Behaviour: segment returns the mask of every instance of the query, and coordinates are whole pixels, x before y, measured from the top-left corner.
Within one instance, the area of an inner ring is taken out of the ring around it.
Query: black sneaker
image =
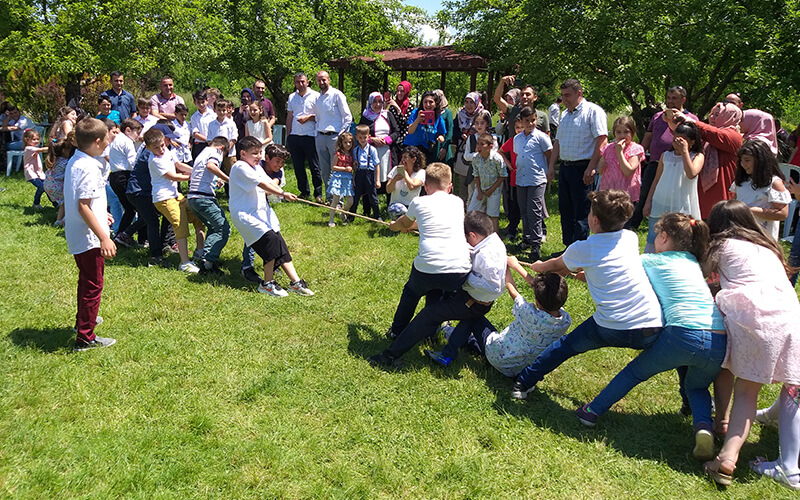
[[[534,263],[540,260],[540,253],[538,249],[536,250],[531,250],[531,251],[529,255],[529,262]]]
[[[598,419],[598,415],[594,413],[589,410],[589,405],[588,403],[577,409],[575,413],[579,420],[582,424],[588,427],[594,427],[596,424]]]
[[[162,256],[162,257],[152,257],[148,263],[148,267],[169,267],[169,262],[166,258]]]
[[[218,263],[216,262],[211,263],[207,261],[203,261],[199,268],[200,268],[199,275],[215,275],[219,276],[224,275],[224,271],[220,268]]]
[[[518,377],[514,382],[512,387],[511,396],[514,400],[515,399],[523,400],[527,398],[527,395],[535,389],[535,385],[530,387],[526,386]]]
[[[367,360],[371,366],[378,368],[382,368],[386,369],[393,370],[397,369],[401,367],[400,361],[392,356],[386,351],[383,351],[375,355],[368,357]]]
[[[387,330],[385,334],[385,335],[388,339],[392,340],[396,339],[397,335],[397,334],[393,332],[391,325]]]
[[[529,242],[524,240],[517,246],[516,251],[517,253],[521,253],[526,251],[530,249],[533,245]]]
[[[89,342],[76,342],[74,349],[75,352],[80,352],[98,348],[110,347],[116,343],[116,340],[112,338],[105,338],[96,336],[95,339]]]
[[[248,281],[256,283],[261,283],[262,279],[255,271],[253,268],[247,268],[241,270],[241,276]]]

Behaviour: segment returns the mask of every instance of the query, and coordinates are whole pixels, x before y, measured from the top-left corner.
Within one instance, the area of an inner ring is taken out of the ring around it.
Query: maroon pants
[[[74,256],[79,272],[77,295],[77,314],[76,319],[77,331],[76,344],[89,343],[95,339],[94,329],[99,308],[103,286],[103,279],[105,260],[101,255],[100,248],[94,248]]]

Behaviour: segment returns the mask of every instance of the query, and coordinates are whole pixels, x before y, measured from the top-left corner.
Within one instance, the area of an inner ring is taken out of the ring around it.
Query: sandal
[[[771,462],[767,461],[764,457],[756,457],[756,460],[750,462],[750,466],[753,471],[760,475],[768,477],[772,479],[780,484],[793,490],[800,491],[800,470],[785,470],[779,460]],[[794,480],[788,478],[793,476]]]
[[[704,472],[717,484],[723,486],[730,486],[732,483],[732,475],[736,468],[735,461],[728,459],[721,459],[718,455],[713,461],[705,462],[703,465]],[[722,465],[727,462],[731,462],[732,466],[729,472],[722,471]]]

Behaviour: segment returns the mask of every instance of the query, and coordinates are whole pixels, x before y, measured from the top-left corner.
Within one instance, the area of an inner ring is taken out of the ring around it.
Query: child
[[[682,123],[673,130],[673,151],[664,152],[659,161],[656,173],[643,209],[643,214],[649,217],[649,227],[645,252],[652,253],[654,249],[655,233],[655,224],[664,213],[672,212],[690,214],[696,221],[701,218],[697,186],[697,177],[704,164],[703,144],[698,127],[691,123]]]
[[[48,148],[44,147],[39,147],[40,139],[40,133],[35,129],[26,129],[23,134],[24,151],[23,156],[24,161],[23,168],[26,181],[30,182],[36,189],[33,204],[33,208],[38,210],[42,208],[40,204],[42,194],[45,193],[44,184],[45,175],[42,164],[42,159],[41,154],[48,152]]]
[[[194,162],[190,178],[188,196],[188,206],[192,213],[206,226],[207,230],[204,245],[202,249],[202,264],[200,268],[200,274],[223,274],[218,264],[221,252],[227,243],[230,233],[230,226],[223,209],[217,201],[215,191],[218,185],[218,179],[224,182],[228,182],[229,178],[221,169],[222,161],[227,152],[228,142],[225,137],[218,136],[212,139],[208,146],[197,157]]]
[[[98,98],[98,115],[95,117],[98,119],[108,119],[114,122],[118,127],[121,122],[120,112],[116,110],[112,110],[112,103],[110,98],[106,95],[100,95]]]
[[[47,169],[45,173],[44,188],[49,198],[58,205],[57,219],[53,226],[60,227],[64,226],[65,207],[64,202],[64,178],[68,162],[75,150],[74,139],[74,132],[71,131],[66,138],[53,144],[48,148]]]
[[[109,157],[110,146],[113,142],[120,131],[119,125],[113,121],[107,118],[98,118],[108,127],[108,145],[98,159],[103,166],[103,173],[106,184],[105,188],[109,211],[112,215],[114,221],[111,226],[112,235],[118,233],[119,224],[124,212],[123,206],[111,187],[109,183],[110,170]]]
[[[579,240],[571,244],[561,256],[544,262],[537,261],[530,268],[535,272],[551,272],[562,273],[583,271],[592,298],[596,306],[596,312],[570,333],[552,344],[516,378],[512,391],[512,398],[525,399],[543,377],[571,357],[587,351],[604,347],[624,347],[643,349],[655,343],[662,326],[662,315],[660,306],[639,258],[638,239],[635,233],[622,228],[633,212],[633,205],[628,194],[617,189],[589,193],[590,209],[587,222],[592,233],[587,240]]]
[[[506,163],[509,172],[508,185],[504,185],[504,208],[508,221],[506,228],[506,239],[513,241],[517,236],[519,224],[522,219],[520,210],[516,180],[516,161],[517,155],[513,148],[514,137],[518,134],[523,132],[524,129],[521,117],[517,114],[513,124],[514,128],[514,132],[507,141],[498,149],[506,158]]]
[[[779,430],[779,436],[780,454],[778,460],[770,462],[760,457],[750,463],[751,468],[757,473],[768,477],[791,489],[800,490],[800,467],[798,467],[798,457],[800,453],[800,385],[784,384],[778,397],[770,408],[756,411],[755,421],[765,425],[777,426]]]
[[[388,212],[391,219],[395,220],[406,213],[410,204],[420,193],[426,178],[425,157],[419,149],[413,146],[406,146],[401,157],[401,164],[393,168],[388,174],[389,179],[385,189],[391,196]]]
[[[778,240],[780,222],[786,219],[789,211],[788,206],[791,201],[791,196],[784,184],[785,178],[778,166],[777,160],[766,143],[759,140],[749,140],[738,150],[738,160],[734,183],[730,187],[730,191],[734,193],[734,197],[749,206],[756,219],[772,237]]]
[[[472,127],[474,131],[467,139],[463,156],[467,169],[463,177],[460,181],[459,191],[459,195],[464,200],[465,206],[469,203],[472,198],[474,191],[474,170],[472,164],[473,160],[477,154],[477,138],[484,133],[490,133],[491,121],[491,116],[486,110],[482,110],[474,117]],[[497,146],[493,143],[493,150],[497,150]]]
[[[501,155],[492,149],[495,140],[489,133],[484,133],[477,138],[477,148],[478,155],[472,160],[473,170],[476,174],[474,193],[469,205],[468,211],[477,210],[488,214],[492,221],[495,232],[499,232],[499,217],[502,191],[500,188],[508,176],[504,161]]]
[[[191,173],[190,167],[177,162],[168,147],[168,140],[172,138],[157,129],[152,129],[144,134],[145,145],[152,155],[148,161],[148,165],[152,186],[152,201],[155,207],[171,224],[175,233],[181,262],[178,270],[189,273],[199,273],[199,268],[189,259],[187,239],[189,235],[188,223],[190,222],[195,226],[196,242],[196,248],[201,249],[204,245],[204,228],[201,222],[191,213],[187,211],[187,201],[179,191],[175,183],[190,180],[190,176],[183,172]],[[178,174],[177,168],[183,171]]]
[[[136,213],[136,209],[126,195],[128,182],[136,160],[136,151],[134,143],[139,136],[143,127],[138,121],[132,118],[128,118],[122,121],[121,133],[116,136],[110,146],[108,153],[110,169],[109,183],[122,206],[124,211],[114,238],[115,244],[130,247],[135,244],[131,236],[144,227],[144,220],[139,218],[133,223]],[[136,226],[127,231],[132,223]]]
[[[229,172],[236,156],[236,141],[238,137],[238,131],[235,123],[228,115],[228,109],[233,110],[233,103],[224,99],[217,99],[215,105],[216,118],[208,124],[208,137],[212,137],[222,136],[229,140],[228,149],[228,153],[223,162],[223,171]]]
[[[417,228],[420,234],[418,254],[414,260],[409,278],[405,285],[391,326],[387,332],[387,336],[392,339],[407,327],[422,296],[426,296],[426,304],[430,305],[440,300],[444,291],[456,291],[465,281],[471,268],[468,245],[464,238],[463,229],[464,214],[462,200],[449,194],[452,188],[450,167],[442,163],[436,162],[429,165],[426,170],[425,189],[428,195],[417,197],[412,201],[406,214],[389,224],[389,230],[406,232]]]
[[[190,128],[192,143],[192,158],[197,158],[200,153],[204,150],[208,142],[207,133],[208,135],[208,125],[216,116],[213,110],[208,104],[208,97],[205,91],[199,90],[193,93],[193,102],[197,109],[192,115],[190,121]]]
[[[153,115],[151,113],[151,101],[143,97],[137,98],[137,110],[138,114],[135,118],[142,126],[140,138],[137,142],[141,141],[141,136],[157,123],[158,119]]]
[[[354,170],[354,197],[353,210],[356,211],[361,200],[365,195],[367,199],[364,211],[365,215],[369,215],[371,207],[372,217],[382,222],[379,208],[377,194],[377,190],[380,186],[379,158],[376,148],[369,144],[369,126],[359,124],[356,128],[356,143],[352,150]],[[370,208],[366,208],[368,202]]]
[[[353,158],[352,154],[353,148],[353,136],[348,132],[343,132],[337,139],[335,147],[336,153],[336,160],[332,166],[332,172],[328,185],[329,193],[332,197],[331,207],[338,207],[342,196],[346,199],[342,210],[349,211],[354,202]],[[334,217],[336,211],[332,208],[330,212],[328,227],[335,227]],[[342,218],[343,224],[346,224],[348,219],[346,214],[342,214]]]
[[[576,413],[581,422],[588,426],[594,426],[600,416],[638,384],[661,372],[684,366],[688,367],[685,375],[684,386],[691,410],[695,435],[694,457],[700,460],[713,458],[714,437],[712,432],[711,399],[708,388],[717,376],[726,351],[727,340],[723,319],[714,301],[700,266],[703,262],[708,244],[708,225],[685,214],[670,213],[664,215],[656,224],[655,254],[643,254],[641,259],[650,282],[661,304],[665,319],[665,328],[654,344],[641,353],[622,370],[592,402],[578,409]]]
[[[428,302],[425,307],[394,340],[389,348],[368,359],[373,366],[393,367],[397,365],[401,357],[420,341],[434,335],[438,326],[445,320],[459,320],[472,322],[484,317],[490,310],[494,301],[502,294],[507,259],[505,246],[492,228],[492,221],[485,213],[475,211],[467,213],[464,219],[464,232],[468,243],[471,247],[471,269],[460,290],[451,298],[433,303]],[[452,362],[452,358],[448,358],[439,353],[425,350],[425,354],[446,366]]]
[[[246,122],[245,127],[246,135],[254,137],[260,141],[265,149],[268,144],[273,142],[272,130],[267,119],[264,115],[263,111],[263,107],[260,102],[254,102],[249,105],[248,108],[250,119]]]
[[[639,199],[641,183],[640,163],[645,158],[644,149],[640,144],[633,142],[633,138],[636,133],[636,124],[629,116],[620,116],[615,121],[612,127],[612,132],[616,140],[606,145],[601,152],[602,156],[598,163],[597,170],[602,176],[600,181],[599,190],[612,189],[618,189],[628,192],[633,202],[637,203]]]
[[[544,236],[546,209],[544,200],[547,183],[554,178],[554,171],[549,169],[549,162],[553,147],[550,139],[547,135],[537,128],[537,115],[534,109],[527,106],[520,111],[518,116],[522,120],[523,132],[513,137],[513,151],[517,154],[516,161],[517,172],[516,179],[518,204],[523,225],[523,240],[518,249],[522,251],[529,249],[532,263],[539,259],[541,247]]]
[[[287,291],[280,287],[274,279],[274,270],[281,267],[291,281],[289,290],[305,296],[314,295],[304,280],[300,279],[292,262],[292,258],[281,234],[279,222],[266,199],[265,192],[276,194],[292,201],[298,199],[294,194],[287,192],[276,186],[259,166],[262,153],[262,143],[253,137],[245,137],[240,142],[240,151],[241,159],[232,166],[230,174],[230,209],[233,222],[245,241],[264,261],[264,280],[258,286],[258,292],[278,297],[284,297],[288,295]]]
[[[69,252],[74,255],[79,272],[76,323],[77,335],[74,351],[85,351],[93,348],[108,347],[116,343],[115,339],[98,337],[94,332],[103,287],[104,259],[113,258],[117,248],[109,236],[110,216],[107,211],[107,204],[101,166],[95,157],[100,156],[107,144],[108,129],[101,121],[91,118],[85,118],[76,124],[75,137],[78,149],[69,161],[65,175],[65,235]]]
[[[171,141],[177,161],[191,165],[192,161],[190,142],[191,135],[190,131],[189,124],[186,120],[188,116],[188,107],[184,104],[180,103],[175,106],[175,118],[172,122],[175,128],[174,132],[177,137]]]
[[[441,354],[443,358],[455,358],[458,348],[469,343],[496,369],[508,377],[515,377],[545,349],[553,342],[565,334],[571,324],[571,317],[563,308],[568,293],[567,282],[556,273],[544,273],[531,276],[522,267],[516,257],[511,256],[507,257],[507,271],[505,277],[505,285],[514,302],[512,312],[516,319],[500,333],[485,317],[471,322],[463,320],[450,334],[447,345]],[[528,303],[518,291],[511,273],[512,269],[521,275],[534,290],[535,303]],[[442,363],[438,356],[430,356],[436,361]]]
[[[800,384],[800,359],[796,354],[800,348],[800,335],[796,330],[797,319],[800,315],[800,304],[787,276],[795,269],[787,267],[780,244],[767,233],[756,220],[750,208],[739,200],[719,201],[711,210],[708,221],[711,235],[711,242],[708,253],[708,272],[719,272],[721,289],[714,298],[724,318],[728,336],[728,354],[722,365],[723,369],[715,381],[716,427],[721,431],[727,430],[724,444],[717,457],[704,465],[704,470],[717,484],[730,485],[741,447],[747,439],[752,419],[756,412],[758,394],[762,385],[777,382],[794,385]],[[789,481],[798,483],[797,462],[792,467],[786,471],[793,477]],[[768,474],[769,462],[756,468],[757,472]],[[730,406],[731,389],[734,395],[733,407]],[[797,457],[781,456],[788,461]],[[797,454],[796,443],[792,450]]]

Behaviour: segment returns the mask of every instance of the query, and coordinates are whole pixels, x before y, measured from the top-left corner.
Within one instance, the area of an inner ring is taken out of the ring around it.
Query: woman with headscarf
[[[451,145],[453,141],[454,131],[454,118],[451,110],[448,108],[449,104],[444,92],[440,89],[437,89],[432,92],[439,98],[438,109],[440,115],[444,121],[447,132],[443,143],[437,143],[435,150],[434,156],[439,162],[443,162],[449,164],[453,156],[451,149]]]
[[[388,180],[388,172],[399,163],[399,156],[397,152],[397,145],[402,144],[398,140],[398,125],[393,114],[384,108],[383,97],[380,92],[374,92],[369,95],[368,104],[362,114],[359,124],[370,126],[370,144],[377,149],[379,160],[379,176],[381,183],[381,187],[378,191],[379,194],[386,194],[385,187]]]
[[[422,151],[426,156],[426,162],[429,164],[435,161],[434,154],[437,142],[442,144],[445,140],[445,134],[447,133],[444,122],[438,111],[438,97],[431,91],[427,91],[422,95],[421,102],[421,107],[412,111],[408,119],[408,131],[403,144],[410,146],[415,146]],[[426,118],[429,113],[433,114],[430,121]]]
[[[712,208],[718,201],[731,199],[732,194],[728,189],[734,181],[738,158],[737,153],[743,143],[743,139],[738,127],[742,118],[742,110],[736,105],[725,102],[719,102],[713,107],[708,117],[708,124],[695,120],[676,110],[670,128],[674,128],[676,122],[686,121],[695,123],[699,128],[705,147],[705,163],[699,175],[698,194],[702,219],[707,219]]]
[[[248,109],[249,105],[255,100],[255,96],[253,92],[250,88],[244,88],[241,93],[241,103],[240,107],[235,109],[233,115],[233,120],[237,127],[238,133],[238,141],[239,141],[246,136],[246,128],[245,126],[250,117]]]
[[[397,141],[398,147],[403,144],[408,130],[408,121],[410,116],[414,109],[414,105],[410,102],[409,97],[412,86],[410,82],[404,80],[399,83],[396,89],[395,99],[389,99],[387,103],[388,111],[393,115],[398,126],[398,132]]]
[[[470,166],[470,162],[464,160],[464,154],[469,137],[475,133],[473,126],[473,119],[484,110],[481,102],[480,95],[476,92],[469,92],[464,99],[464,105],[458,112],[454,121],[453,141],[456,145],[455,159],[453,169],[462,179],[468,174]]]
[[[764,142],[769,146],[772,153],[777,156],[779,151],[774,117],[770,114],[760,110],[754,109],[743,110],[743,114],[740,127],[745,141],[754,140],[760,140]]]

